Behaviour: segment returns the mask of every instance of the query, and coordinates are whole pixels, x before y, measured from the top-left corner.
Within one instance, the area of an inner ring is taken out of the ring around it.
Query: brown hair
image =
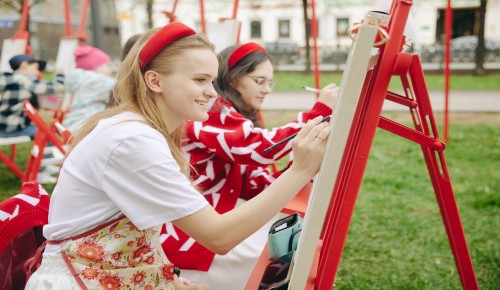
[[[241,94],[234,88],[230,84],[231,81],[239,82],[244,76],[254,71],[258,65],[267,60],[272,61],[269,55],[262,51],[257,51],[246,56],[239,61],[230,69],[228,67],[228,61],[232,54],[239,46],[237,45],[233,45],[220,52],[218,56],[219,62],[218,75],[214,86],[218,94],[222,97],[230,101],[237,111],[253,122],[255,127],[262,127],[258,119],[258,111],[247,106],[241,97]]]
[[[121,100],[121,104],[116,107],[107,109],[98,113],[94,116],[78,131],[72,146],[77,146],[77,144],[95,128],[99,120],[113,116],[123,112],[130,111],[141,115],[144,119],[146,124],[157,130],[164,136],[168,143],[173,156],[179,165],[184,174],[189,177],[189,164],[184,157],[181,150],[181,141],[185,131],[183,126],[179,126],[175,131],[169,133],[157,103],[151,92],[144,81],[144,72],[150,70],[155,71],[163,75],[167,75],[173,72],[177,66],[182,63],[181,55],[190,49],[209,49],[214,51],[213,46],[205,35],[201,34],[197,34],[181,38],[169,44],[153,58],[144,70],[140,69],[138,57],[147,40],[151,38],[158,29],[158,28],[145,32],[142,36],[132,48],[121,64],[116,76],[117,80],[117,84],[114,88],[114,94],[120,96]]]

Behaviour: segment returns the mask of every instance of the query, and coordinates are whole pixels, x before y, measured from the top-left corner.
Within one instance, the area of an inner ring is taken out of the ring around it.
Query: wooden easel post
[[[350,52],[340,86],[339,99],[335,112],[335,117],[331,122],[331,132],[329,136],[328,145],[319,174],[314,182],[312,192],[304,220],[304,226],[295,258],[295,263],[290,282],[290,289],[305,289],[309,279],[308,274],[312,264],[315,251],[320,237],[321,227],[326,216],[328,220],[327,209],[331,199],[331,194],[336,176],[340,176],[342,172],[343,154],[350,147],[346,146],[352,122],[356,120],[355,112],[361,92],[362,84],[369,62],[370,54],[377,32],[377,26],[366,25],[361,27]]]

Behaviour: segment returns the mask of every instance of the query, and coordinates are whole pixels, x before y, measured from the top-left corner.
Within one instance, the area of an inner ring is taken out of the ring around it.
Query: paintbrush
[[[309,91],[315,93],[320,93],[321,91],[320,89],[312,88],[314,87],[303,86],[303,89],[307,91]]]
[[[264,150],[265,154],[266,153],[275,148],[295,138],[298,133],[298,132],[294,134],[293,134],[278,142],[265,149]],[[331,116],[326,116],[320,121],[322,122],[326,122],[330,120]]]

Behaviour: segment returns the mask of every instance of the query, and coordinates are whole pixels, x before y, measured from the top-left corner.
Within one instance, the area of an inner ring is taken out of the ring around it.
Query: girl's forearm
[[[286,171],[274,182],[260,194],[231,211],[226,213],[220,217],[220,229],[235,229],[234,231],[226,232],[219,237],[224,237],[224,243],[226,247],[231,248],[235,246],[245,239],[264,225],[284,207],[312,178],[308,175],[290,168]]]

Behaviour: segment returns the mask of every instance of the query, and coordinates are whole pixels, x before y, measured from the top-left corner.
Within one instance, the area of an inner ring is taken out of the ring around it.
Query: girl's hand
[[[321,102],[328,106],[333,110],[334,110],[337,102],[339,93],[339,89],[341,89],[335,84],[333,83],[326,86],[322,89],[318,98],[317,101]]]
[[[314,177],[319,170],[322,161],[326,146],[326,143],[330,130],[328,122],[321,122],[324,116],[319,116],[314,119],[310,120],[299,132],[292,142],[292,148],[294,157],[294,161],[289,169],[304,175],[309,179]]]

